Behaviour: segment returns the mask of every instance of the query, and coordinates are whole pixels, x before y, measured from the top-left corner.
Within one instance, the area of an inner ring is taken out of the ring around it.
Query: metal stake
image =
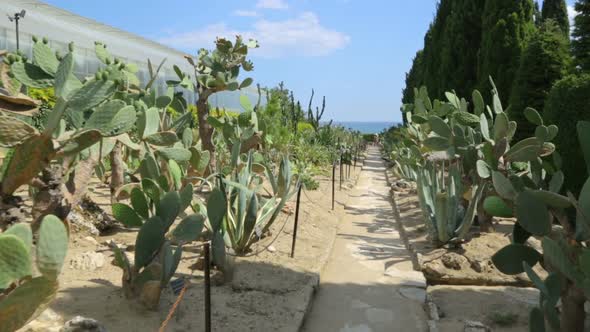
[[[332,210],[334,210],[335,206],[335,180],[336,166],[336,162],[333,162],[332,180]]]
[[[211,332],[211,294],[210,271],[210,241],[204,244],[205,265],[204,268],[205,290],[205,332]]]
[[[296,241],[298,225],[299,212],[300,204],[300,200],[302,188],[302,184],[300,184],[298,189],[296,205],[295,217],[294,226],[293,237],[292,241],[291,258],[294,258],[294,256]]]

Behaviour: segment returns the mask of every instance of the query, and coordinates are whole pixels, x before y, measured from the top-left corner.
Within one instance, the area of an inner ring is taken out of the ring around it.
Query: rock
[[[403,189],[407,189],[411,187],[409,183],[405,181],[401,180],[397,180],[394,185],[398,188]]]
[[[63,319],[61,316],[51,309],[47,309],[40,314],[37,318],[29,323],[18,332],[59,332],[63,324]]]
[[[467,258],[463,256],[453,252],[449,252],[445,254],[444,254],[441,259],[442,263],[448,268],[450,268],[456,270],[460,270],[464,268],[466,266],[470,266],[469,262]]]
[[[93,271],[104,266],[105,257],[102,253],[90,252],[85,252],[73,258],[70,262],[70,268],[77,270]]]
[[[219,270],[212,270],[210,271],[211,275],[210,280],[211,280],[211,284],[214,286],[221,286],[225,283],[226,279],[226,278],[223,272]]]
[[[88,236],[84,238],[84,240],[90,243],[98,246],[99,244],[97,240],[90,236]]]
[[[272,253],[276,252],[278,250],[273,246],[272,245],[268,247],[267,250]]]
[[[100,206],[93,201],[87,196],[85,196],[79,206],[83,213],[88,219],[90,219],[93,225],[98,231],[103,232],[107,231],[113,227],[116,223],[116,220],[108,215]]]
[[[525,244],[531,247],[539,252],[543,252],[541,242],[539,239],[532,237],[530,237],[526,242]]]
[[[97,236],[101,234],[98,229],[90,222],[85,220],[81,214],[74,210],[72,210],[68,215],[67,219],[70,225],[74,228],[78,230],[84,231],[88,233],[93,236]]]
[[[86,318],[81,316],[77,316],[65,323],[65,324],[60,330],[60,332],[106,332],[107,330],[96,320],[90,318]]]
[[[465,323],[464,328],[464,332],[491,332],[491,329],[487,326],[480,322],[476,321],[472,321],[466,320]]]

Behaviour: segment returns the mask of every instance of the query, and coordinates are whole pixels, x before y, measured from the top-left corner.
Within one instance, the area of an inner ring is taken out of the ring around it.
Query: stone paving
[[[351,190],[348,200],[344,207],[345,211],[329,261],[320,277],[320,286],[302,331],[311,332],[337,332],[428,331],[427,317],[423,308],[426,295],[426,282],[421,272],[414,271],[411,256],[396,228],[385,172],[385,166],[376,147],[370,147],[356,187]]]

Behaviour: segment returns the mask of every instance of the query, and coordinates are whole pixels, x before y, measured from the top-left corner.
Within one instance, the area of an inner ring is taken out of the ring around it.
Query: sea
[[[397,124],[396,122],[374,122],[352,121],[334,121],[333,124],[345,127],[345,128],[349,128],[353,130],[359,131],[364,134],[371,134],[380,133],[385,130]]]

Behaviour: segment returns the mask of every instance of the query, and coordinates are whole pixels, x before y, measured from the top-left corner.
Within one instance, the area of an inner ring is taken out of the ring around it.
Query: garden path
[[[396,227],[385,172],[386,168],[377,147],[369,147],[367,156],[356,187],[351,190],[349,198],[344,207],[345,211],[330,258],[320,277],[320,285],[309,314],[303,328],[304,332],[332,332],[427,331],[427,319],[423,309],[426,283],[421,272],[414,271],[411,257]]]

